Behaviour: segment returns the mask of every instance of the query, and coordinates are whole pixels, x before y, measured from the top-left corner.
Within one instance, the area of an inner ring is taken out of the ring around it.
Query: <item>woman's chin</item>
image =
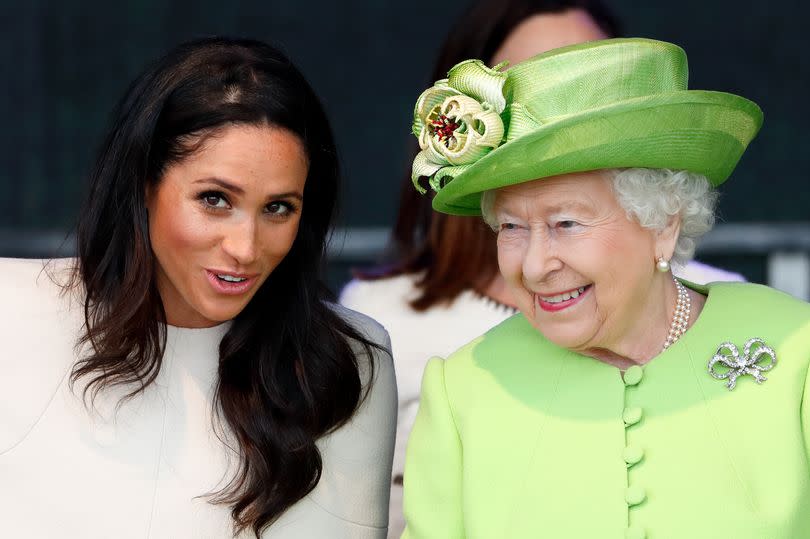
[[[241,305],[233,308],[222,308],[206,311],[200,313],[205,319],[211,322],[211,325],[217,325],[234,319],[241,313],[245,306]]]
[[[535,321],[533,325],[547,340],[560,347],[574,351],[578,351],[587,349],[592,338],[592,333],[585,328],[567,328],[553,327],[552,325],[540,324]]]
[[[194,312],[190,313],[181,320],[169,320],[169,324],[181,327],[196,328],[212,327],[234,319],[246,306],[241,302],[236,302],[218,301],[212,300],[200,305],[195,306]]]

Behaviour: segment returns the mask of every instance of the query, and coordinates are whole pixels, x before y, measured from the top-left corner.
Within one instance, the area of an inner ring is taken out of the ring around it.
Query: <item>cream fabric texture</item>
[[[212,423],[212,399],[216,378],[218,344],[228,324],[206,329],[183,329],[169,326],[164,364],[157,379],[145,392],[115,410],[122,390],[104,391],[92,410],[83,406],[80,385],[70,389],[67,377],[77,357],[74,348],[82,323],[81,304],[76,298],[63,295],[48,274],[63,275],[68,261],[56,261],[43,273],[44,262],[0,259],[0,295],[3,299],[0,324],[3,347],[0,357],[0,464],[0,537],[83,539],[216,539],[233,537],[229,508],[208,503],[205,496],[225,484],[236,466],[235,455],[215,433]],[[323,460],[323,475],[315,490],[286,512],[262,535],[262,539],[323,538],[381,539],[386,536],[389,485],[396,414],[396,390],[388,334],[371,319],[337,306],[338,312],[387,351],[375,353],[375,377],[369,396],[349,423],[318,442]],[[365,374],[369,363],[365,355],[358,358]]]

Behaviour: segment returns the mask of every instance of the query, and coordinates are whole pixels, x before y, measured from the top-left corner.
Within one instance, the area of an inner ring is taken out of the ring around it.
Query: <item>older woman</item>
[[[686,90],[686,55],[675,45],[642,39],[598,41],[551,51],[501,73],[472,60],[459,65],[418,99],[414,126],[423,150],[414,163],[414,181],[426,176],[437,193],[433,208],[448,213],[483,216],[497,231],[499,267],[522,311],[444,360],[432,359],[425,372],[419,411],[409,444],[405,470],[406,538],[583,537],[616,538],[805,538],[810,532],[810,412],[804,398],[810,361],[810,306],[762,286],[734,282],[699,286],[673,279],[670,266],[687,262],[697,238],[712,226],[715,187],[726,179],[762,123],[761,110],[748,100],[726,93]]]

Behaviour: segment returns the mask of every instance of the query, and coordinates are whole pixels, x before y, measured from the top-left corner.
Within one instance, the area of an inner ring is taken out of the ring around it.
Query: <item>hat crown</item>
[[[635,98],[687,90],[688,72],[686,53],[679,47],[673,44],[647,39],[633,38],[629,39],[614,39],[566,47],[536,56],[509,69],[504,91],[513,108],[521,108],[539,123],[615,104]],[[513,133],[508,140],[519,134]]]
[[[413,133],[418,136],[421,150],[414,160],[411,177],[417,189],[424,192],[419,179],[427,178],[429,186],[438,192],[433,200],[433,209],[457,215],[480,215],[480,199],[483,192],[523,182],[576,172],[632,167],[685,170],[705,176],[715,186],[726,180],[762,124],[762,112],[755,103],[736,95],[720,92],[687,89],[688,70],[685,52],[676,45],[648,39],[632,38],[582,43],[544,53],[501,72],[500,65],[490,69],[476,59],[458,63],[445,78],[421,94],[415,108]]]

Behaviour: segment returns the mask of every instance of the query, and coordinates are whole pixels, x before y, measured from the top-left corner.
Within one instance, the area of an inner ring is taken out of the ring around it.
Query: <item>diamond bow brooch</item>
[[[739,377],[748,374],[752,375],[758,384],[767,380],[761,373],[771,370],[776,364],[777,360],[774,350],[765,344],[761,338],[751,338],[746,342],[741,357],[738,349],[733,343],[727,342],[722,343],[708,364],[708,370],[711,376],[717,379],[728,379],[726,385],[729,390],[733,390]]]

